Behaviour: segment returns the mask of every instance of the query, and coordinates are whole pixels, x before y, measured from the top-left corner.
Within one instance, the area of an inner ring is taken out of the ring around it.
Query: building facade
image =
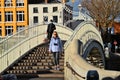
[[[3,37],[7,36],[12,35],[18,31],[23,29],[28,26],[28,3],[27,1],[29,0],[0,0],[0,36]]]
[[[71,13],[67,13],[64,9],[65,6],[71,9],[72,11],[73,8],[69,6],[64,3],[57,0],[51,0],[51,3],[50,0],[42,0],[42,1],[31,3],[29,5],[29,21],[30,25],[40,24],[47,23],[52,19],[53,21],[59,24],[63,24],[67,21],[71,19],[72,19],[72,14]]]

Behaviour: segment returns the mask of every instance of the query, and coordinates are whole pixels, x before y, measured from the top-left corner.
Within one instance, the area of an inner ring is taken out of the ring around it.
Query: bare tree
[[[96,21],[99,23],[100,27],[104,28],[105,31],[105,28],[110,26],[110,24],[112,24],[116,17],[117,18],[119,14],[120,16],[120,0],[82,0],[82,4],[81,5],[86,8],[89,12],[90,16]]]

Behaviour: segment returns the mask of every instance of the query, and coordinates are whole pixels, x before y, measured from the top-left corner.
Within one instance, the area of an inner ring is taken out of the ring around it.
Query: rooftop
[[[37,4],[50,3],[60,3],[60,1],[56,0],[28,0],[28,3],[31,4]]]

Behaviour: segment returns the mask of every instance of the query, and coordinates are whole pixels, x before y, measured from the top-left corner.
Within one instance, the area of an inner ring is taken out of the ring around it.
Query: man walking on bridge
[[[47,31],[47,37],[49,41],[50,41],[50,40],[52,36],[53,31],[56,29],[55,25],[53,24],[53,20],[50,20],[50,22],[52,23],[48,24]]]

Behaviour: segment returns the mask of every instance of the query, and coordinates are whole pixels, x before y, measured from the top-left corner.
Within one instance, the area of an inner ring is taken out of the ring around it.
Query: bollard
[[[87,80],[99,80],[99,75],[97,71],[95,70],[89,70],[86,77],[87,77]]]

